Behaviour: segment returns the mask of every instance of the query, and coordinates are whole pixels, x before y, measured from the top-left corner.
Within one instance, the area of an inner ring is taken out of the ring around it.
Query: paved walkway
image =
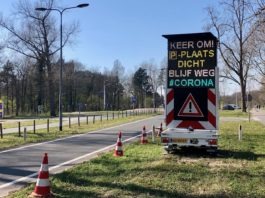
[[[18,133],[18,127],[14,127],[16,128],[11,128],[3,129],[3,134],[14,133]],[[26,129],[27,127],[27,131],[33,131],[33,124],[25,126],[21,126],[21,133],[23,133],[25,127]],[[43,124],[40,124],[35,126],[35,129],[47,129],[47,123]],[[49,124],[49,126],[50,128],[59,127],[59,123],[57,122],[53,122]],[[68,126],[69,124],[69,118],[63,118],[63,126]],[[78,118],[76,117],[72,117],[71,120],[71,124],[77,124],[78,122]],[[15,120],[17,121],[12,120],[12,122],[14,122],[32,121],[33,123],[33,119],[29,119],[25,120],[25,119],[23,120]],[[80,123],[86,123],[86,117],[80,117]],[[93,122],[93,116],[89,116],[88,118],[88,122],[91,123]],[[97,121],[101,119],[100,116],[95,116],[95,121]],[[106,119],[104,116],[102,119]],[[54,118],[57,119],[58,121],[58,118]]]
[[[265,110],[260,110],[252,109],[251,112],[251,119],[261,122],[264,126],[265,124]]]
[[[220,120],[223,121],[240,121],[245,120],[243,121],[248,120],[248,118],[242,117],[220,117]]]

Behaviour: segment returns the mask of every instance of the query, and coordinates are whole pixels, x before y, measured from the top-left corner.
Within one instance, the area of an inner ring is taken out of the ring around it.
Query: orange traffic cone
[[[43,159],[39,172],[38,178],[36,184],[34,191],[31,193],[30,197],[39,198],[48,198],[53,197],[51,192],[50,191],[49,174],[48,161],[48,157],[47,153],[45,153]]]
[[[113,155],[118,157],[119,156],[123,156],[122,143],[121,136],[122,138],[122,134],[123,133],[119,132],[116,146],[114,153],[115,154]]]
[[[145,144],[148,143],[146,131],[146,129],[144,125],[142,132],[141,140],[141,144]]]

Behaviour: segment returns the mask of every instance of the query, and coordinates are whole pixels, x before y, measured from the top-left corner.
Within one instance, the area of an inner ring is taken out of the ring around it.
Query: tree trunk
[[[6,85],[6,110],[9,115],[9,100],[8,102],[9,94],[9,83],[7,78]]]
[[[55,109],[55,101],[54,88],[54,84],[53,80],[54,80],[52,72],[51,65],[51,64],[49,60],[45,62],[47,62],[48,79],[49,95],[49,99],[50,111],[50,115],[51,117],[55,117],[56,116]]]
[[[45,61],[42,60],[38,61],[38,67],[37,80],[36,78],[37,82],[37,86],[38,88],[37,95],[37,105],[40,106],[38,105],[43,105],[44,87],[44,62]],[[33,109],[37,109],[35,106]]]
[[[14,110],[14,82],[12,82],[11,87],[11,113],[13,116]]]
[[[20,96],[20,91],[19,87],[18,83],[19,85],[17,78],[15,81],[15,95],[16,109],[15,115],[18,116],[20,107],[20,98],[23,98],[21,97]]]
[[[21,91],[22,89],[21,94],[21,104],[20,102],[21,106],[20,104],[21,108],[21,112],[25,112],[26,110],[25,106],[26,102],[26,95],[27,85],[27,81],[25,77],[23,75],[21,85]],[[19,88],[20,90],[19,85],[16,85],[18,86],[18,90]]]
[[[246,83],[243,82],[243,79],[241,82],[241,90],[242,104],[242,112],[247,112],[247,108],[246,101],[247,97],[246,90]]]

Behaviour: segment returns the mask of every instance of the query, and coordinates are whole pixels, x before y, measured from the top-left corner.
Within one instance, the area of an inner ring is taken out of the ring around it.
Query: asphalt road
[[[116,145],[118,131],[122,131],[122,137],[123,143],[131,141],[139,140],[140,135],[143,126],[146,126],[147,131],[151,130],[153,125],[159,127],[161,122],[163,122],[163,116],[157,116],[155,117],[118,126],[109,128],[80,135],[73,136],[43,143],[35,144],[0,152],[0,197],[6,196],[9,192],[17,189],[29,182],[36,182],[36,177],[42,161],[44,153],[48,153],[49,167],[49,173],[54,174],[62,171],[76,164],[90,159],[107,150],[113,150]]]

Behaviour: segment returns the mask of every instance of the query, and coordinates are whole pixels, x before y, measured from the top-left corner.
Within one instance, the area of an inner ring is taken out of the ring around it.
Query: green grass
[[[241,117],[246,118],[250,115],[248,113],[244,112],[241,111],[243,110],[220,110],[219,113],[220,116],[225,117]]]
[[[125,156],[118,158],[113,156],[113,151],[87,162],[83,163],[60,174],[50,177],[51,185],[52,190],[57,197],[85,198],[90,197],[109,197],[113,198],[118,197],[162,197],[166,198],[175,197],[189,197],[193,198],[212,197],[241,197],[265,197],[265,128],[260,123],[243,121],[241,122],[230,122],[220,123],[219,153],[216,157],[207,155],[206,153],[181,151],[176,154],[172,154],[164,155],[164,150],[157,139],[157,143],[150,143],[146,145],[142,145],[138,143],[124,146],[124,150]],[[34,184],[10,196],[16,198],[25,197],[32,192],[35,184]],[[237,134],[239,123],[243,127],[243,140],[239,142]]]

